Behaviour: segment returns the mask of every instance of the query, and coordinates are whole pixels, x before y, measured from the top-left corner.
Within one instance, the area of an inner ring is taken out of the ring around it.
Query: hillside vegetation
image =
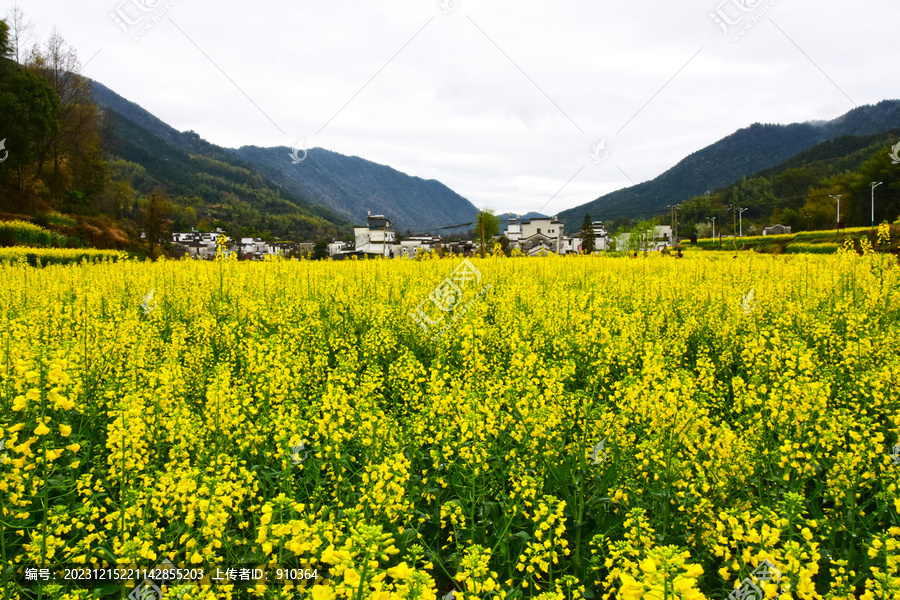
[[[611,221],[615,219],[640,219],[656,214],[666,214],[667,206],[678,204],[713,190],[724,188],[784,163],[819,144],[847,136],[870,136],[893,130],[900,130],[900,100],[886,100],[874,105],[861,106],[831,121],[782,125],[756,123],[688,156],[655,179],[613,192],[590,202],[559,213],[569,232],[578,229],[584,214],[588,213],[596,219]],[[781,203],[786,192],[780,190],[773,193],[775,203]],[[813,172],[812,175],[820,179],[834,174]],[[857,168],[849,164],[836,172]],[[796,210],[799,206],[785,205],[784,209],[791,208]],[[842,155],[850,153],[849,147]]]
[[[290,195],[230,152],[212,146],[193,134],[178,134],[196,147],[193,152],[176,146],[110,109],[98,110],[91,81],[81,76],[77,52],[56,32],[40,47],[14,48],[6,21],[0,21],[0,120],[4,125],[6,158],[0,165],[0,220],[19,222],[0,231],[0,245],[22,244],[127,249],[154,256],[163,251],[170,231],[194,227],[205,232],[219,226],[234,238],[249,235],[299,241],[347,234],[352,225],[329,210]],[[44,228],[42,234],[27,225]]]

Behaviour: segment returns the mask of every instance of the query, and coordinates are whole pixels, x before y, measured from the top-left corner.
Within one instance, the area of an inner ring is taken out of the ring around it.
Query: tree
[[[475,232],[476,237],[480,240],[481,248],[481,257],[484,258],[486,253],[486,244],[488,240],[499,233],[499,217],[495,215],[493,209],[483,209],[478,215]]]
[[[42,171],[45,163],[49,160],[53,167],[51,183],[53,191],[60,193],[73,184],[84,188],[88,194],[98,191],[104,183],[102,168],[102,154],[99,111],[92,99],[90,81],[79,74],[81,66],[76,52],[64,39],[58,30],[54,29],[43,50],[37,46],[32,49],[27,65],[30,70],[47,81],[59,98],[58,127],[53,133],[43,139],[38,151],[38,174]],[[63,173],[64,164],[69,167],[70,172]]]
[[[149,253],[151,260],[155,260],[159,256],[158,249],[162,236],[165,230],[165,220],[171,211],[173,206],[170,197],[160,188],[156,188],[151,194],[149,198],[144,202],[143,211],[144,228],[149,249]]]
[[[802,206],[810,189],[818,183],[818,178],[804,168],[792,168],[786,170],[775,176],[772,182],[772,190],[777,198],[778,197],[782,204],[788,207],[797,208]]]
[[[315,243],[313,250],[312,257],[313,260],[324,260],[329,255],[327,254],[328,242],[326,241],[322,240]]]
[[[581,234],[582,240],[582,253],[590,254],[595,251],[595,238],[593,230],[593,224],[589,214],[585,214],[582,226]]]
[[[510,241],[507,236],[503,235],[505,236],[500,237],[498,241],[500,245],[502,253],[509,258],[511,252]]]
[[[656,228],[658,224],[657,220],[653,219],[638,222],[627,234],[624,244],[620,244],[618,249],[630,252],[646,252],[652,248],[656,232]]]
[[[9,26],[4,18],[0,22],[0,59],[7,59],[11,54]]]
[[[3,125],[2,138],[6,140],[5,147],[9,153],[3,167],[11,170],[17,174],[17,185],[21,189],[24,183],[24,173],[26,168],[33,164],[39,152],[41,141],[53,135],[58,128],[58,115],[59,99],[50,86],[39,77],[4,58],[0,58],[0,121]],[[6,23],[0,20],[0,54],[8,54],[9,46]]]
[[[9,24],[9,46],[10,56],[14,59],[17,64],[21,64],[23,55],[25,51],[25,47],[32,37],[33,24],[30,20],[26,21],[24,11],[18,3],[14,1],[8,18]]]

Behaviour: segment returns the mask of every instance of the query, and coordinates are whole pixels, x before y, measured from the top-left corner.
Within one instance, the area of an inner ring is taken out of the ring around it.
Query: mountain
[[[346,218],[358,223],[364,223],[369,212],[389,217],[398,231],[412,230],[417,233],[430,233],[449,226],[474,221],[479,210],[467,200],[440,182],[407,175],[388,166],[382,165],[354,156],[347,156],[321,148],[310,149],[301,163],[292,165],[291,148],[281,147],[260,148],[253,146],[244,146],[236,151],[239,156],[253,164],[259,171],[291,192],[312,199]]]
[[[409,176],[388,166],[378,164],[355,156],[348,156],[318,148],[310,149],[301,164],[292,164],[290,148],[245,146],[236,150],[219,147],[202,140],[195,132],[179,132],[136,104],[127,100],[101,84],[93,82],[93,95],[98,104],[165,142],[188,153],[197,153],[256,172],[282,188],[289,195],[329,209],[340,218],[356,224],[364,224],[368,212],[389,216],[399,231],[431,232],[439,228],[472,221],[479,212],[475,206],[440,182]]]
[[[777,166],[756,173],[752,176],[773,179],[791,169],[803,169],[812,176],[822,179],[847,171],[856,171],[875,154],[880,151],[887,145],[893,146],[900,138],[900,129],[891,129],[886,131],[869,135],[847,135],[823,142],[790,158]]]
[[[97,82],[91,82],[92,96],[105,114],[106,122],[104,141],[113,178],[130,184],[137,193],[147,196],[160,188],[173,199],[172,213],[174,229],[219,226],[234,236],[251,234],[298,240],[347,235],[352,231],[352,223],[331,211],[284,190],[279,185],[256,172],[253,166],[228,149],[211,144],[192,132],[178,132],[137,105],[124,99]],[[118,216],[132,221],[139,220],[139,212],[126,201]]]
[[[870,135],[900,127],[900,100],[886,100],[877,104],[858,107],[833,120],[779,125],[756,123],[686,157],[673,167],[652,180],[607,194],[587,203],[562,212],[558,215],[565,222],[567,231],[578,229],[585,213],[589,213],[593,219],[610,219],[624,215],[638,217],[666,211],[667,206],[727,185],[753,174],[778,165],[822,142],[849,135],[860,136]]]

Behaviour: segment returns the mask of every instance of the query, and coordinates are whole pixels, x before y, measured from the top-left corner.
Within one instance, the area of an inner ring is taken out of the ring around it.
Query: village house
[[[609,250],[609,240],[608,233],[602,221],[595,221],[591,224],[594,237],[594,251],[597,252]],[[564,236],[562,239],[562,245],[560,254],[579,253],[583,252],[583,239],[580,233],[574,236]]]
[[[342,255],[351,253],[355,250],[353,242],[335,240],[327,245],[327,255],[333,258],[336,258]]]
[[[563,223],[555,216],[551,217],[519,218],[515,217],[510,219],[506,231],[506,236],[510,243],[510,249],[518,249],[527,255],[532,256],[548,253],[559,253],[563,246],[562,242],[563,234]]]
[[[240,247],[240,253],[242,257],[251,259],[256,258],[262,258],[269,253],[269,245],[258,237],[246,237],[241,238]]]
[[[218,227],[215,231],[206,233],[199,232],[194,229],[189,232],[178,232],[172,234],[172,241],[175,248],[185,253],[191,258],[205,260],[215,258],[217,249],[218,238],[225,233]],[[226,235],[226,245],[230,244],[231,240]]]
[[[291,242],[266,242],[256,237],[243,237],[238,243],[232,240],[218,227],[215,231],[206,233],[193,230],[189,232],[177,232],[172,234],[172,242],[176,255],[186,255],[193,259],[206,260],[216,259],[219,237],[224,235],[225,241],[224,254],[227,258],[231,253],[238,253],[243,259],[260,260],[268,256],[281,256],[286,257],[298,251],[298,245]]]
[[[354,227],[355,243],[355,251],[360,254],[364,254],[368,256],[381,256],[388,258],[393,257],[393,248],[396,238],[396,234],[392,222],[382,215],[373,215],[369,211],[366,227]]]
[[[673,228],[669,225],[657,225],[651,235],[646,236],[639,250],[644,252],[653,251],[661,251],[667,248],[673,247],[675,243],[673,236]],[[628,231],[615,236],[615,249],[621,251],[625,250],[629,247],[631,234]]]
[[[430,252],[434,249],[440,246],[441,241],[439,236],[414,236],[402,240],[399,245],[394,246],[393,255],[400,258],[414,258],[420,252]]]

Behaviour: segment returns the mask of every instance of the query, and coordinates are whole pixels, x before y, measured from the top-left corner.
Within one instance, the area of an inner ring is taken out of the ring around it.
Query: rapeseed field
[[[310,598],[314,600],[637,599],[767,598],[798,599],[900,598],[900,275],[896,258],[864,251],[823,256],[689,253],[684,257],[475,258],[461,267],[460,259],[236,262],[134,261],[31,267],[24,261],[0,264],[0,537],[2,598],[12,598],[243,598]]]

